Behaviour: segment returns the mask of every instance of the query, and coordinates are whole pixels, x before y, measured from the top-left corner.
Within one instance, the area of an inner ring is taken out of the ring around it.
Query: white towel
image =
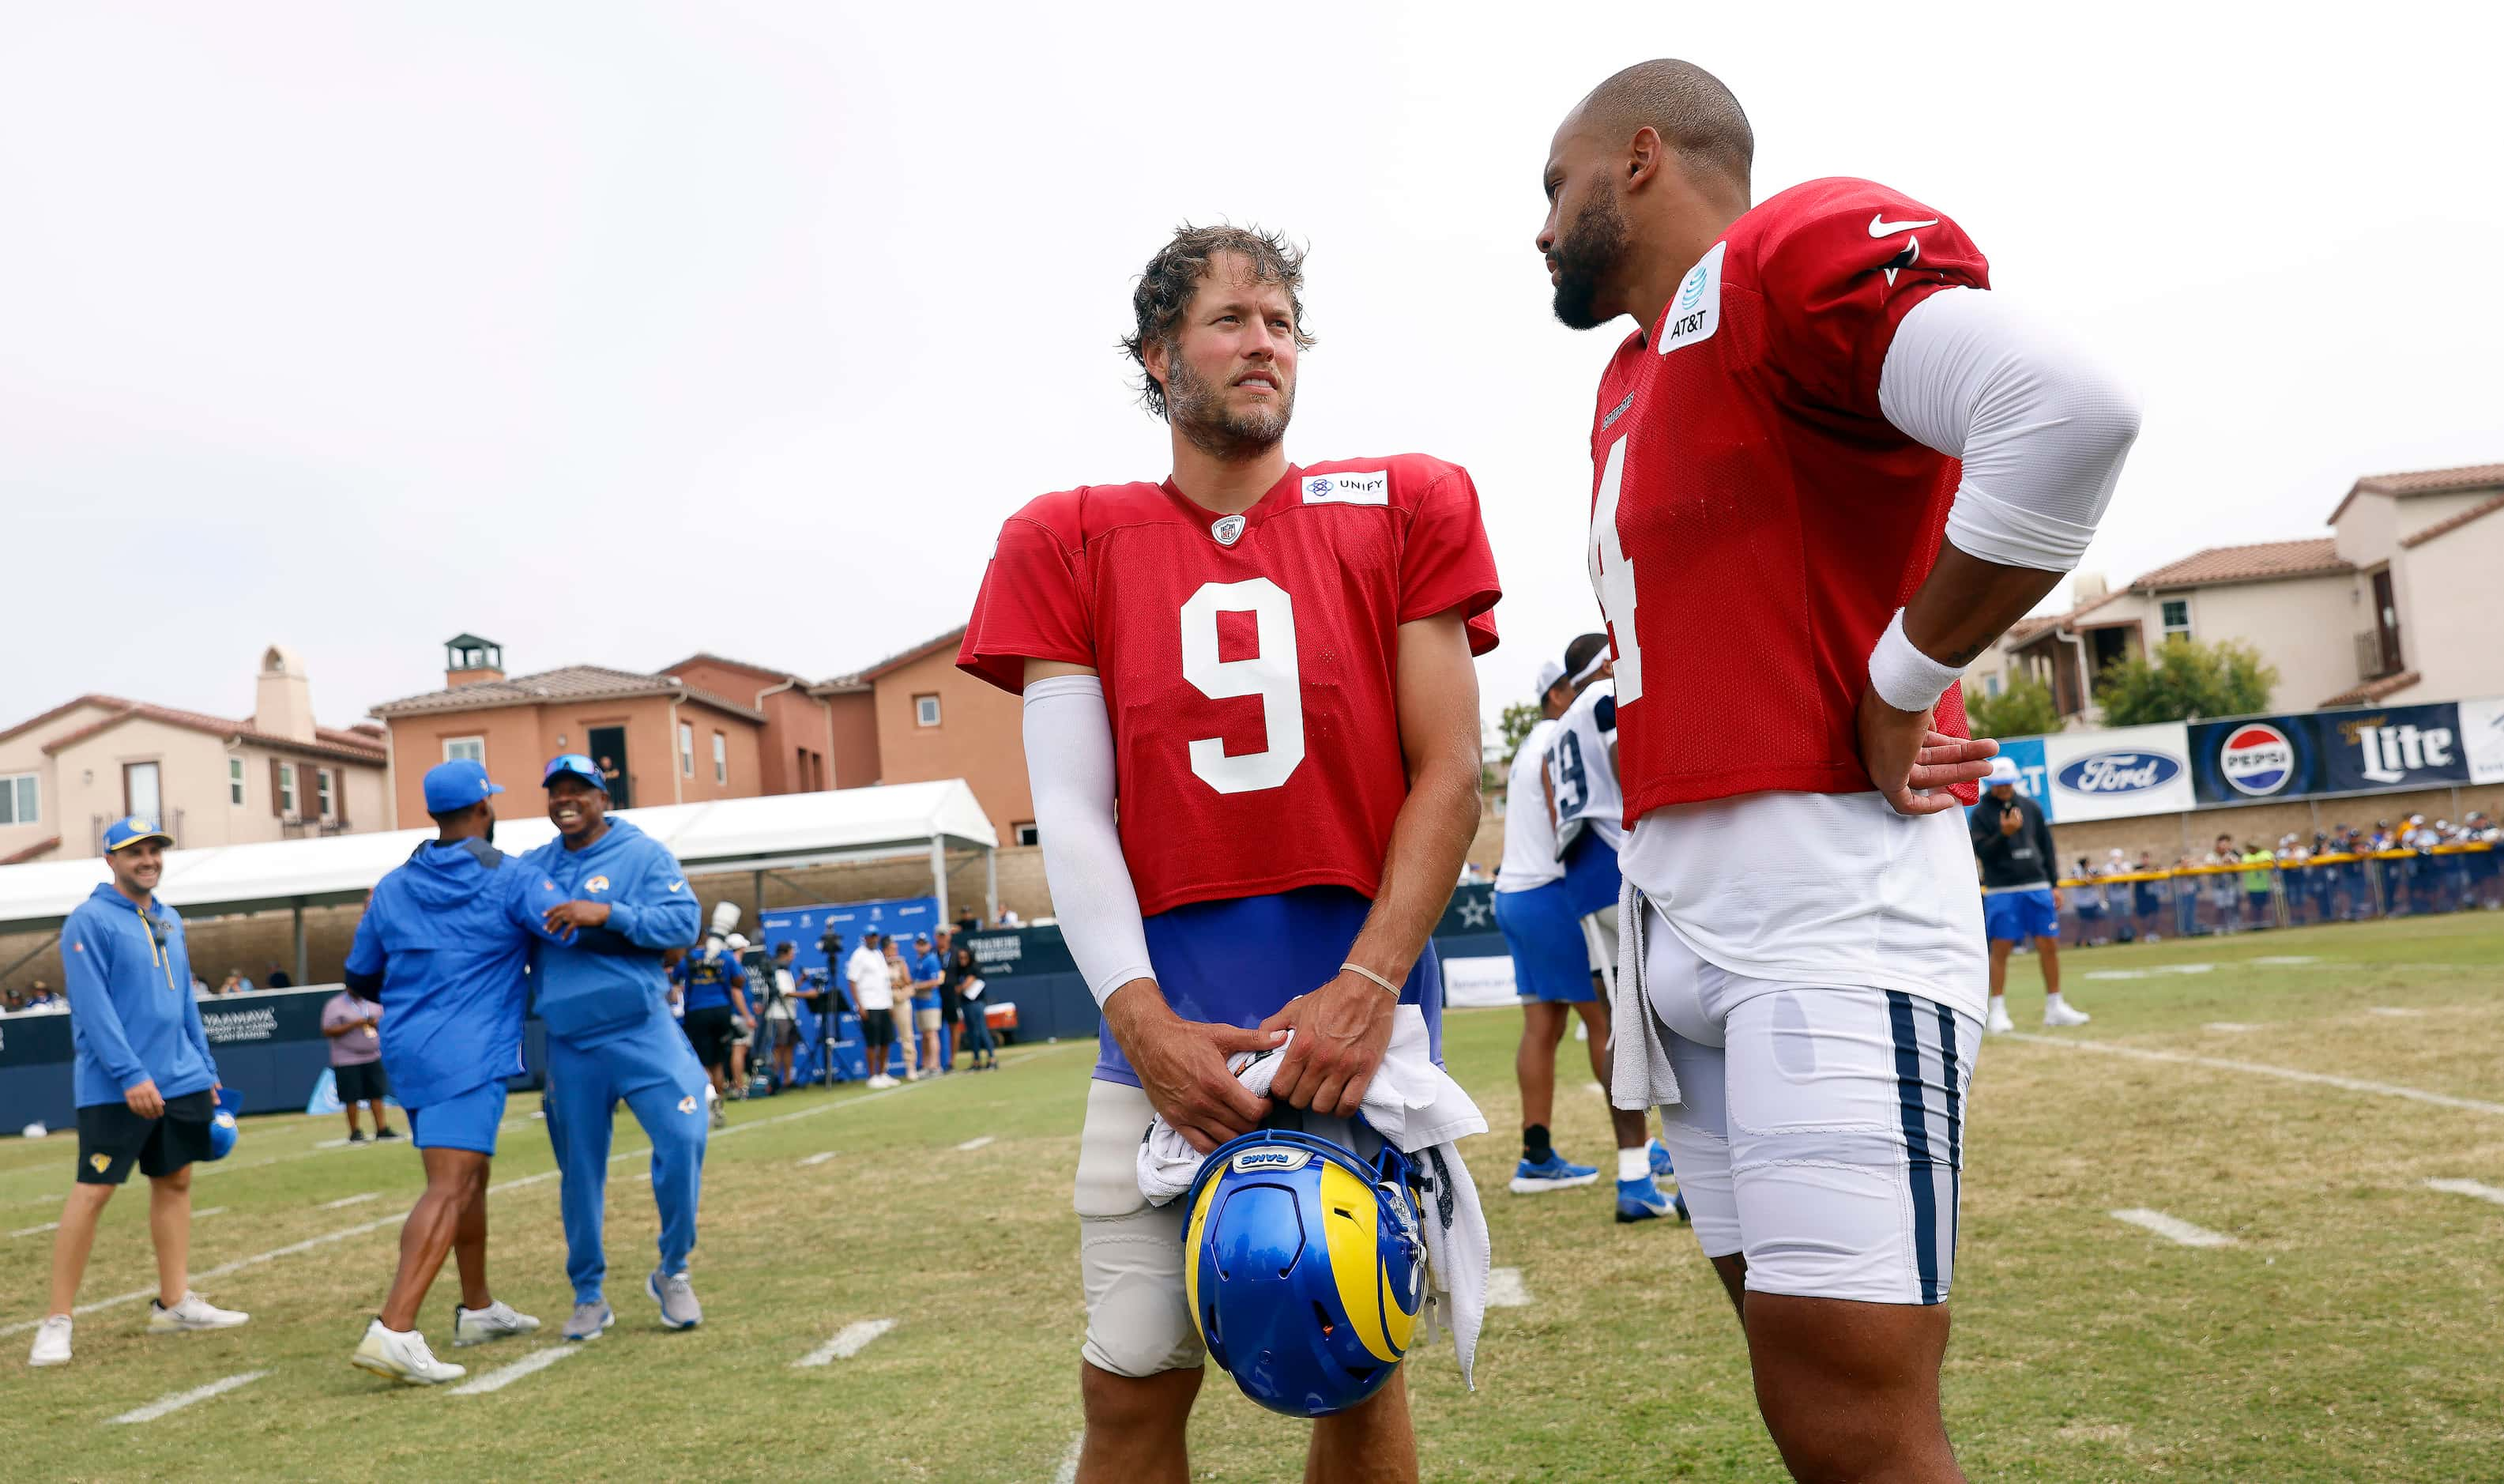
[[[1422,1011],[1405,1004],[1396,1013],[1391,1042],[1364,1097],[1361,1114],[1383,1140],[1413,1157],[1414,1173],[1427,1197],[1420,1229],[1428,1254],[1428,1303],[1413,1348],[1430,1344],[1439,1321],[1450,1329],[1465,1383],[1471,1387],[1476,1345],[1482,1327],[1491,1260],[1491,1239],[1477,1190],[1454,1140],[1487,1131],[1487,1122],[1463,1087],[1433,1061]],[[1187,1191],[1205,1158],[1159,1115],[1151,1125],[1136,1156],[1140,1190],[1153,1204],[1166,1204]],[[1267,1097],[1284,1047],[1275,1052],[1235,1058],[1233,1068],[1247,1089]]]
[[[1622,881],[1619,908],[1619,961],[1615,983],[1611,987],[1612,1050],[1611,1103],[1616,1107],[1638,1112],[1682,1101],[1657,1020],[1649,1002],[1645,980],[1646,944],[1651,928],[1649,903],[1631,880]]]

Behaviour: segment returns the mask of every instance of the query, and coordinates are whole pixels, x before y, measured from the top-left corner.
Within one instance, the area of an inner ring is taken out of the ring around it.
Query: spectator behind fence
[[[986,987],[970,947],[959,946],[951,956],[947,971],[947,984],[961,1008],[961,1018],[967,1052],[972,1055],[971,1071],[997,1069],[995,1042],[988,1022],[984,995]]]
[[[2241,874],[2248,923],[2259,929],[2272,925],[2271,901],[2277,854],[2270,846],[2258,841],[2246,842],[2240,859],[2245,868]]]
[[[270,989],[290,988],[294,986],[293,977],[274,961],[266,964],[263,984]]]
[[[774,992],[765,996],[768,1001],[765,1023],[777,1088],[791,1085],[797,1031],[795,1007],[798,987],[795,967],[796,944],[780,940],[773,945],[772,972]]]
[[[392,1142],[401,1136],[388,1123],[385,1099],[390,1089],[382,1063],[378,1026],[384,1009],[378,1001],[367,1001],[343,988],[323,1006],[321,1029],[327,1038],[335,1089],[343,1106],[351,1146],[369,1143],[360,1124],[358,1109],[361,1102],[370,1106],[376,1128],[373,1138]]]
[[[914,1031],[913,970],[892,935],[887,935],[882,942],[883,954],[894,995],[890,1012],[906,1067],[905,1081],[920,1081],[929,1070],[918,1063],[918,1043]]]
[[[2149,850],[2141,849],[2133,871],[2140,879],[2132,883],[2134,903],[2140,942],[2150,944],[2162,942],[2163,934],[2155,929],[2163,922],[2163,905],[2172,882],[2153,879],[2159,870]]]

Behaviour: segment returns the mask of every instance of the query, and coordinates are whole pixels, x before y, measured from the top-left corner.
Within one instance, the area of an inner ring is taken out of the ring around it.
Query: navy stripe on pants
[[[1934,1178],[1936,1159],[1931,1145],[1921,1058],[1910,995],[1891,989],[1887,993],[1897,1072],[1900,1117],[1906,1144],[1907,1169],[1914,1215],[1914,1246],[1922,1302],[1927,1304],[1940,1301],[1938,1228]]]

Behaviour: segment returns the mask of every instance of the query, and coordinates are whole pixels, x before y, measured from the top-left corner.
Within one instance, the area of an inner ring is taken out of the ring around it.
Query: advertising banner
[[[2321,791],[2319,749],[2310,715],[2293,714],[2190,724],[2188,730],[2196,796],[2203,805],[2227,805],[2304,797]]]
[[[2457,707],[2462,744],[2471,783],[2490,783],[2504,781],[2504,697],[2460,702]]]
[[[2181,722],[2088,732],[2051,734],[2040,740],[2049,785],[2048,796],[2038,796],[2050,818],[2063,822],[2124,817],[2187,811],[2196,807],[2187,729]]]
[[[2471,781],[2460,731],[2459,707],[2450,703],[2314,714],[2311,719],[2322,762],[2320,785],[2323,792],[2340,793],[2435,787]]]

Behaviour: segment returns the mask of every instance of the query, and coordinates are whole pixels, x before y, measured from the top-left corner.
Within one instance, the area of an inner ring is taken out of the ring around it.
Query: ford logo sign
[[[2143,751],[2102,751],[2079,757],[2059,770],[2055,777],[2061,786],[2081,794],[2109,795],[2133,793],[2158,788],[2179,777],[2184,769],[2180,760],[2163,753]]]

